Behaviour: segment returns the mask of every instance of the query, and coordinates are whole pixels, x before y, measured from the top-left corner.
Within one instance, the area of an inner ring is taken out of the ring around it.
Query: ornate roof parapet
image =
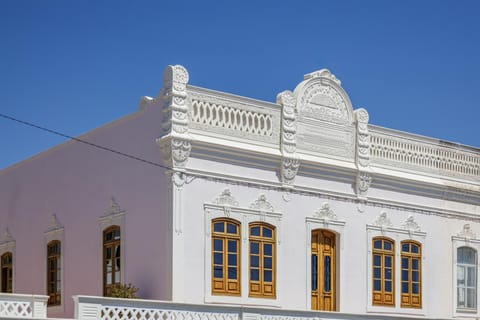
[[[191,140],[188,134],[188,123],[187,84],[189,79],[189,75],[186,69],[179,64],[174,66],[168,66],[165,70],[163,78],[163,88],[160,95],[163,100],[163,121],[162,126],[167,138],[157,141],[161,149],[165,163],[174,169],[184,170],[187,161],[190,155],[191,147]]]
[[[297,112],[294,94],[290,91],[284,91],[277,95],[277,103],[282,106],[281,131],[280,149],[282,154],[281,173],[281,181],[284,186],[289,186],[293,185],[295,177],[298,171],[300,164],[300,162],[296,153],[296,142],[297,120]]]

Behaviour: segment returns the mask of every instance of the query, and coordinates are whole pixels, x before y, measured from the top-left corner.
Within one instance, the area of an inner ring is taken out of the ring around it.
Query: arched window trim
[[[14,238],[12,236],[8,228],[5,228],[0,238],[0,256],[2,256],[6,253],[11,253],[12,255],[12,293],[15,293],[15,283],[16,261],[15,263],[16,255],[16,242]]]
[[[61,244],[60,251],[60,264],[61,290],[60,288],[61,296],[60,294],[61,301],[59,305],[47,305],[49,313],[54,314],[63,313],[65,309],[65,303],[64,287],[65,289],[64,264],[65,240],[65,230],[59,221],[56,215],[52,213],[47,229],[44,233],[44,249],[43,260],[44,272],[45,278],[43,282],[45,295],[48,295],[47,280],[47,274],[48,270],[47,266],[48,258],[48,244],[54,241],[59,241]]]
[[[277,263],[277,274],[279,274],[282,266],[281,234],[282,228],[281,222],[282,218],[282,213],[275,211],[264,211],[254,208],[240,207],[236,201],[230,202],[226,206],[223,201],[215,199],[210,203],[204,203],[204,244],[205,248],[204,261],[204,268],[205,272],[204,279],[204,301],[207,303],[221,303],[246,304],[250,305],[261,304],[262,306],[281,307],[280,303],[281,299],[280,295],[282,291],[280,287],[281,283],[277,282],[277,294],[276,299],[256,297],[249,297],[248,282],[248,252],[249,248],[248,243],[248,225],[252,222],[264,221],[276,227]],[[212,295],[211,282],[211,223],[214,218],[230,218],[241,222],[241,250],[242,254],[241,267],[243,274],[241,278],[241,296]]]
[[[409,308],[401,307],[401,290],[397,290],[400,283],[401,275],[399,262],[401,249],[400,245],[401,241],[408,240],[416,241],[422,245],[422,269],[426,261],[428,253],[425,246],[425,242],[427,233],[423,231],[415,231],[383,225],[373,225],[367,224],[366,228],[367,232],[367,249],[368,253],[367,264],[367,291],[368,297],[367,312],[392,312],[400,314],[406,314],[424,316],[428,308],[427,304],[428,300],[422,299],[422,308]],[[373,237],[386,237],[395,240],[395,260],[396,264],[395,269],[395,276],[397,289],[395,291],[395,306],[384,306],[374,305],[372,302],[372,297],[373,283],[372,279],[373,275],[372,261]],[[428,278],[423,277],[422,280],[422,296],[424,296],[424,288],[428,288]]]
[[[242,271],[241,264],[242,260],[241,239],[241,222],[237,220],[229,218],[217,218],[211,220],[212,232],[212,244],[211,271],[212,295],[226,295],[241,296],[241,287]],[[236,279],[229,279],[229,262],[228,262],[230,251],[228,244],[232,241],[236,242],[236,251],[235,251],[237,262],[234,268],[236,268]],[[215,262],[215,253],[221,253],[222,255],[222,275],[223,289],[215,289],[214,284],[220,280],[214,276],[215,270],[214,271]],[[225,230],[222,232],[218,232],[213,229],[216,223],[224,223],[225,226],[228,223],[235,225],[237,229],[235,234],[229,233]],[[215,239],[222,239],[222,250],[216,250],[214,243]],[[230,289],[229,285],[237,284],[237,288]]]
[[[46,293],[49,298],[47,304],[50,307],[61,306],[63,299],[63,279],[62,275],[63,271],[63,262],[62,264],[63,257],[62,253],[63,249],[63,245],[61,241],[57,239],[48,242],[46,245],[47,250],[46,257],[47,264],[46,265],[46,286],[47,288]],[[59,243],[60,252],[56,254],[50,253],[50,248]],[[56,266],[54,270],[50,270],[50,264],[51,260],[56,260]],[[49,290],[51,283],[51,281],[55,282],[55,288],[51,293]],[[61,301],[55,302],[57,295]],[[51,272],[54,275],[53,280],[50,277]],[[60,288],[58,288],[57,284],[58,280],[60,283]],[[52,303],[52,297],[54,301]]]
[[[395,240],[384,236],[377,236],[372,238],[372,253],[371,257],[372,261],[372,276],[370,281],[372,282],[372,305],[395,307],[396,279],[395,274],[396,270],[395,247],[396,245]],[[381,248],[376,248],[374,243],[380,241],[382,246]],[[376,302],[373,297],[380,295],[382,300]],[[376,276],[374,271],[377,269],[380,270],[380,274]],[[380,284],[380,289],[375,289],[376,282]],[[375,259],[378,255],[380,259],[376,265]],[[386,301],[389,295],[391,295],[391,302]],[[385,248],[386,243],[390,245],[390,249]],[[387,275],[387,271],[390,270],[390,275],[388,279]],[[387,287],[388,282],[389,286]]]
[[[453,255],[452,264],[453,275],[452,284],[453,299],[452,303],[453,307],[453,315],[456,317],[464,317],[467,315],[473,317],[480,317],[480,311],[479,307],[480,300],[480,296],[478,288],[479,281],[478,280],[478,272],[477,275],[477,293],[476,308],[466,308],[458,307],[457,278],[457,268],[458,254],[457,249],[463,247],[467,247],[471,248],[475,250],[477,254],[477,272],[478,270],[479,263],[480,243],[480,239],[473,238],[469,238],[462,236],[452,236],[452,251]]]
[[[249,248],[248,252],[249,256],[249,266],[248,270],[249,286],[249,296],[252,297],[269,298],[276,299],[277,275],[276,268],[277,264],[276,259],[277,255],[276,236],[276,230],[275,226],[265,222],[255,221],[248,224],[249,240]],[[258,267],[252,267],[252,257],[258,257],[259,262]],[[261,235],[252,235],[252,228],[260,227]],[[258,270],[258,280],[252,280],[252,271]],[[271,267],[265,266],[264,259],[267,259],[271,257]],[[272,231],[272,237],[264,236],[264,229]],[[258,251],[252,251],[252,243],[258,243],[259,247]],[[265,279],[265,272],[271,272],[271,282]],[[264,247],[269,244],[271,245],[271,252],[266,253]],[[255,285],[259,285],[260,289],[257,293],[251,288]],[[272,287],[272,292],[268,293],[266,289],[269,285],[270,282]]]
[[[422,304],[422,264],[422,254],[423,248],[420,242],[408,239],[400,242],[400,257],[399,266],[401,274],[399,279],[401,299],[400,303],[402,308],[421,308]],[[418,246],[420,252],[416,253],[411,251],[407,252],[403,250],[403,245],[409,245],[410,249],[412,244]],[[403,287],[404,283],[408,283],[408,293],[404,293]],[[417,284],[418,288],[418,294],[413,293],[413,285]],[[408,272],[408,280],[404,281],[402,272]],[[418,265],[416,270],[412,263],[415,259],[418,259]],[[403,266],[403,262],[404,258],[408,260],[408,266]],[[413,281],[413,274],[417,271],[417,281]],[[410,300],[407,302],[404,300]],[[416,300],[417,302],[413,301]]]
[[[120,268],[120,278],[122,282],[126,281],[125,277],[126,263],[127,252],[125,244],[126,234],[126,228],[125,223],[126,211],[122,209],[112,196],[104,215],[99,218],[98,246],[98,257],[101,262],[98,281],[98,290],[99,294],[103,295],[104,289],[103,267],[104,262],[103,257],[103,253],[104,249],[103,242],[104,231],[110,227],[115,226],[120,226],[120,247],[121,251]]]
[[[1,284],[0,292],[3,293],[13,293],[13,253],[10,251],[6,251],[0,255],[0,264],[1,272],[0,276]],[[10,261],[8,264],[4,263],[5,259],[9,256],[10,257]],[[6,275],[4,273],[4,268],[8,269],[7,270]],[[3,279],[5,275],[6,279]],[[10,272],[11,270],[11,276],[10,274],[9,270]]]
[[[112,225],[103,230],[102,235],[102,286],[103,288],[102,292],[103,296],[108,296],[107,291],[114,285],[123,283],[124,281],[123,274],[122,276],[123,268],[122,262],[124,259],[124,255],[123,251],[124,247],[122,244],[122,230],[121,226],[117,225]],[[106,269],[106,259],[107,261],[106,253],[106,249],[113,249],[110,257],[112,269],[111,276],[112,282],[110,285],[106,283],[106,278],[107,274]],[[117,279],[115,272],[116,272],[116,267],[115,269],[116,261],[115,262],[116,255],[115,248],[118,244],[120,251],[120,271],[119,275],[120,279]],[[105,237],[108,233],[113,232],[118,230],[120,236],[120,240],[113,239],[110,241],[106,241]]]

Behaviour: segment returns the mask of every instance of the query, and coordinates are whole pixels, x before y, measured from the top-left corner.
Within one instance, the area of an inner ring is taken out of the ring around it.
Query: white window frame
[[[204,255],[204,259],[205,263],[204,268],[205,272],[204,279],[204,303],[213,303],[275,307],[281,307],[282,290],[280,277],[282,265],[281,234],[281,221],[282,215],[280,212],[259,210],[250,208],[241,207],[237,205],[226,204],[204,203],[204,210],[205,215],[204,226],[205,241],[204,246],[205,250]],[[211,230],[212,220],[218,218],[230,218],[240,222],[241,231],[240,252],[241,259],[240,263],[241,291],[239,296],[217,295],[212,295],[212,282],[211,259],[212,251]],[[276,237],[275,283],[276,291],[276,298],[249,297],[249,225],[253,222],[265,222],[275,227]]]
[[[415,315],[426,315],[427,305],[427,301],[424,288],[428,288],[427,279],[423,270],[426,270],[427,255],[426,240],[426,233],[421,231],[415,231],[383,226],[371,225],[367,225],[367,276],[367,300],[366,313],[375,313]],[[381,306],[373,305],[372,298],[373,286],[372,281],[373,275],[372,269],[373,237],[386,237],[392,239],[395,243],[394,249],[395,265],[395,280],[394,284],[395,290],[395,306]],[[422,277],[421,282],[421,286],[422,308],[416,308],[401,307],[401,242],[409,240],[415,241],[421,244],[421,273]]]
[[[65,288],[64,265],[65,241],[65,233],[64,228],[58,221],[55,215],[53,215],[51,222],[48,228],[44,233],[44,240],[43,269],[44,269],[43,276],[44,282],[43,280],[44,290],[45,294],[47,294],[47,281],[46,277],[47,273],[48,248],[47,247],[49,242],[56,240],[60,241],[60,260],[61,270],[60,274],[61,278],[61,301],[60,305],[51,306],[47,306],[48,313],[53,315],[54,314],[63,314],[65,310]]]
[[[479,308],[479,303],[480,303],[478,286],[479,284],[478,278],[479,272],[479,262],[480,244],[480,240],[467,237],[457,236],[452,236],[452,256],[453,286],[452,290],[453,294],[453,317],[473,318],[477,319],[480,315]],[[457,307],[457,249],[463,247],[467,247],[471,248],[475,250],[477,255],[477,262],[476,269],[477,273],[476,286],[477,291],[476,296],[477,294],[476,309],[462,308]]]

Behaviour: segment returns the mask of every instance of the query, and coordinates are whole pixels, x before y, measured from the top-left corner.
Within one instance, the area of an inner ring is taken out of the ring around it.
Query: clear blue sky
[[[161,88],[163,70],[167,64],[183,64],[189,71],[191,84],[274,102],[277,93],[287,89],[293,90],[304,74],[322,68],[328,68],[341,80],[355,108],[364,107],[368,110],[373,124],[480,147],[480,0],[422,1],[205,1],[44,1],[0,0],[0,112],[12,116],[76,136],[136,110],[139,98],[144,95],[156,96]],[[65,139],[0,118],[0,169],[60,143]]]

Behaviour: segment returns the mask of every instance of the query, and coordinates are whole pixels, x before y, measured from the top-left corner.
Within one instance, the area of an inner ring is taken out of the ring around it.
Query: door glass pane
[[[331,260],[330,256],[324,256],[324,291],[326,292],[330,292],[331,288]]]
[[[392,244],[388,241],[384,241],[384,249],[388,251],[391,251],[392,249]]]
[[[374,248],[377,249],[382,249],[382,241],[380,240],[375,240],[374,243]]]
[[[380,278],[381,276],[381,269],[379,268],[374,268],[374,278]]]
[[[315,291],[317,290],[317,267],[318,269],[317,262],[317,255],[312,255],[311,258],[311,278],[312,284],[311,282],[312,290]]]
[[[392,279],[392,269],[385,269],[385,279],[390,280]]]
[[[417,271],[412,271],[412,281],[417,282],[419,281],[419,272]]]
[[[381,289],[381,281],[379,280],[374,280],[374,290],[376,291],[380,291]]]
[[[476,271],[474,267],[468,267],[467,270],[467,286],[470,287],[476,287]]]
[[[223,240],[219,239],[214,239],[214,250],[217,251],[223,251]]]
[[[419,284],[417,283],[412,283],[412,293],[415,294],[419,294]]]
[[[272,258],[270,257],[264,257],[264,268],[271,269],[272,267]]]
[[[402,281],[408,281],[409,279],[409,274],[408,270],[402,270],[401,274],[402,276]]]
[[[402,282],[402,293],[409,293],[409,289],[408,282]]]
[[[222,278],[223,276],[223,270],[222,266],[214,266],[214,277],[217,278]]]
[[[392,257],[390,256],[385,256],[385,267],[391,267],[392,265]]]
[[[250,235],[253,236],[260,236],[260,227],[251,227],[250,230]]]
[[[214,264],[222,265],[223,263],[223,254],[221,253],[214,253]]]
[[[374,266],[381,266],[381,257],[378,255],[374,255]]]
[[[419,268],[419,260],[415,258],[413,258],[412,261],[412,269],[414,270],[418,270]]]
[[[467,290],[467,307],[470,308],[475,308],[476,306],[476,298],[475,289],[471,288],[470,288],[468,289]]]

